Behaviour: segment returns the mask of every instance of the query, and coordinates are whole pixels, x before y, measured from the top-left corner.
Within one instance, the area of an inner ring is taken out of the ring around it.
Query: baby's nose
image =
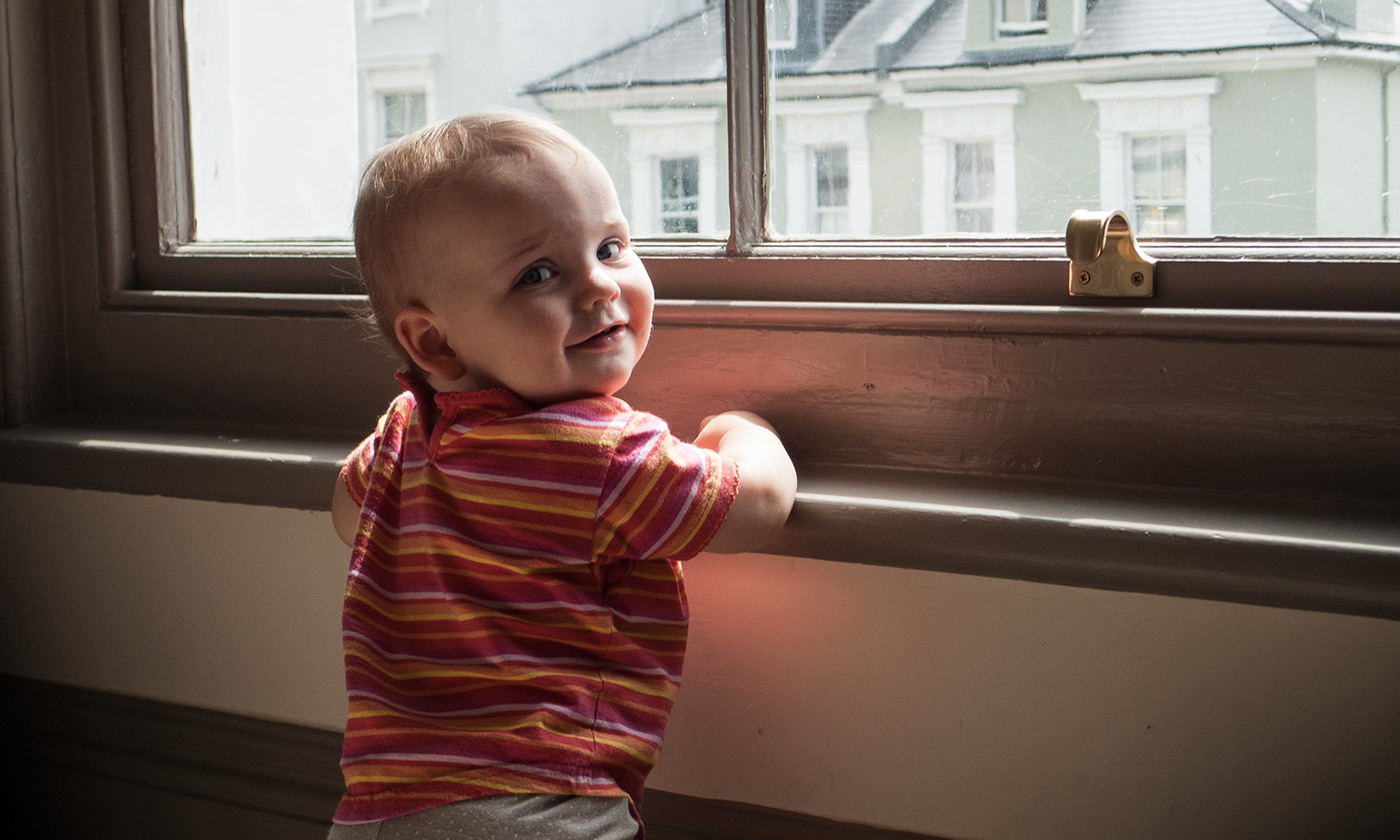
[[[582,296],[585,307],[590,307],[602,302],[614,300],[620,296],[620,285],[603,266],[595,266],[588,272]]]

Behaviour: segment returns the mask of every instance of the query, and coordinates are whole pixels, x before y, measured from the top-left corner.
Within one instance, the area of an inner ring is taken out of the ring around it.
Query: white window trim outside
[[[362,159],[383,145],[386,139],[383,130],[384,120],[382,96],[387,93],[422,92],[426,98],[426,115],[429,122],[435,119],[437,113],[435,75],[436,57],[431,55],[415,55],[363,59],[360,64],[361,81],[364,98],[362,102],[363,113],[370,117],[364,121],[361,155]]]
[[[996,181],[992,232],[998,234],[1015,233],[1017,222],[1014,111],[1024,100],[1025,93],[1017,88],[961,92],[929,92],[905,94],[900,102],[922,114],[921,148],[923,172],[921,202],[921,225],[925,234],[945,234],[953,229],[951,214],[952,190],[951,180],[953,145],[956,141],[990,138],[994,145],[994,161]]]
[[[872,225],[872,194],[870,170],[870,147],[865,116],[878,101],[873,97],[842,99],[805,101],[781,101],[774,104],[773,113],[783,122],[784,138],[782,148],[785,170],[787,209],[786,234],[791,236],[811,234],[811,212],[814,198],[810,195],[809,152],[814,147],[846,146],[848,157],[850,236],[869,237]]]
[[[719,178],[716,139],[721,111],[715,108],[619,110],[611,113],[613,123],[627,131],[630,165],[631,219],[633,237],[652,236],[662,234],[659,174],[659,161],[664,158],[699,157],[699,204],[700,236],[721,234],[717,209],[717,198]]]
[[[1135,135],[1181,133],[1186,137],[1186,199],[1187,235],[1195,237],[1210,236],[1212,229],[1210,97],[1220,90],[1220,79],[1212,77],[1174,80],[1076,85],[1082,99],[1096,103],[1099,109],[1100,175],[1100,201],[1103,209],[1126,208],[1131,201],[1130,181],[1129,138]]]

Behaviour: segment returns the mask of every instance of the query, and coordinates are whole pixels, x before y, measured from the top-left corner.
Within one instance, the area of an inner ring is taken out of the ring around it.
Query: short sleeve
[[[615,445],[600,498],[594,541],[594,556],[600,560],[635,559],[688,559],[703,550],[718,531],[738,492],[738,465],[734,460],[675,438],[661,419],[642,412],[631,413]]]
[[[370,435],[347,456],[341,476],[352,499],[358,505],[363,506],[368,490],[370,474],[379,435]]]
[[[402,413],[401,405],[404,397],[400,397],[378,421],[375,432],[366,438],[347,456],[342,474],[342,478],[351,497],[357,505],[363,506],[368,493],[376,457],[387,431]]]

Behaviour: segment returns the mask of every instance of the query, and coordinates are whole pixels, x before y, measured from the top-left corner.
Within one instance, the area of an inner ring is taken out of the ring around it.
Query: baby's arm
[[[358,528],[358,522],[361,510],[359,505],[355,503],[347,487],[345,479],[345,468],[342,468],[341,474],[337,477],[332,503],[332,515],[333,523],[336,533],[345,544],[349,546],[353,545]]]
[[[739,487],[729,512],[707,550],[719,553],[734,553],[757,549],[769,540],[786,521],[794,501],[797,480],[794,466],[783,445],[770,424],[754,414],[735,411],[707,418],[694,444],[734,459],[739,465]]]

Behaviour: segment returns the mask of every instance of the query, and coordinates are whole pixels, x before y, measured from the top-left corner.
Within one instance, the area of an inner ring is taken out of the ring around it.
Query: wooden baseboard
[[[699,798],[657,790],[648,790],[642,809],[648,840],[937,840],[930,836],[823,819],[808,815],[742,803]]]
[[[342,790],[339,762],[340,733],[2,675],[0,689],[11,721],[19,722],[6,756],[10,778],[27,779],[22,797],[28,830],[23,836],[38,838],[104,837],[149,840],[231,840],[257,836],[291,840],[323,838]],[[643,810],[649,840],[930,840],[922,835],[849,824],[745,804],[704,799],[662,791],[648,791]]]

